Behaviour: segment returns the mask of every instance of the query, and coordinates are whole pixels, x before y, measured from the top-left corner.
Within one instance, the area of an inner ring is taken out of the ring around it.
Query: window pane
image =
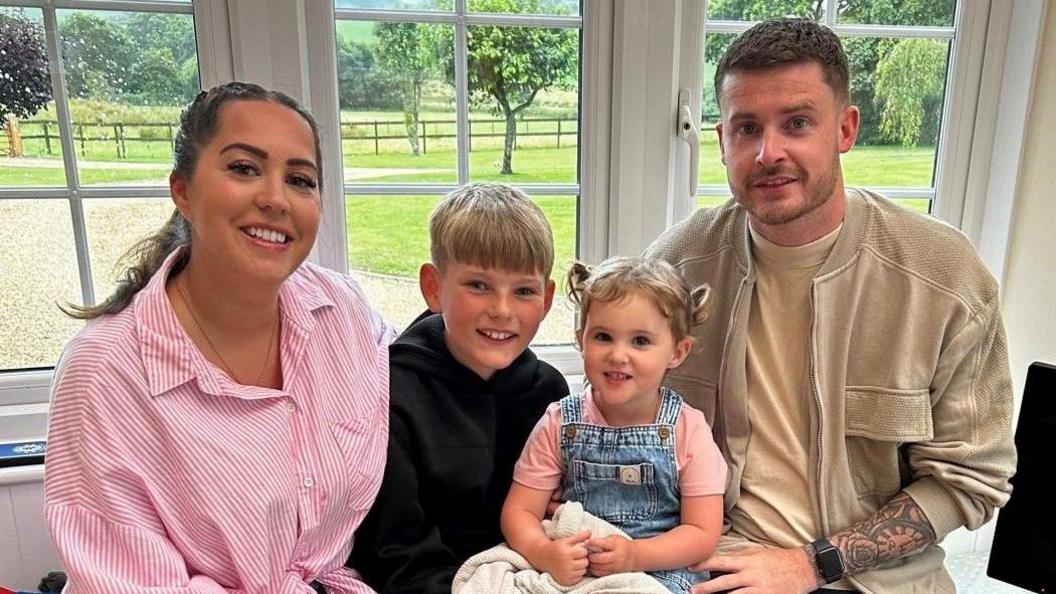
[[[955,0],[907,0],[899,2],[872,0],[855,0],[848,2],[838,2],[837,19],[838,24],[864,24],[920,26],[953,26],[956,6]]]
[[[193,99],[200,89],[192,15],[101,11],[62,10],[58,12],[59,28],[77,159],[82,184],[165,184],[171,160],[172,140],[181,107]]]
[[[348,222],[349,268],[363,287],[372,305],[399,326],[404,327],[426,309],[418,285],[418,270],[422,263],[429,261],[428,216],[440,199],[432,196],[377,196],[347,195],[346,200],[346,218]],[[551,225],[555,238],[555,265],[552,277],[561,286],[564,273],[575,256],[577,197],[558,197],[544,196],[533,198],[539,204]],[[563,298],[559,298],[535,339],[535,344],[563,344],[572,342],[574,312],[563,304]]]
[[[5,8],[0,8],[0,187],[19,186],[66,185],[62,159],[62,150],[55,113],[45,36],[42,21],[42,12],[38,9]]]
[[[855,148],[841,157],[847,185],[882,187],[932,187],[934,183],[934,167],[946,85],[947,64],[950,44],[945,40],[909,39],[845,38],[843,42],[850,62],[852,101],[861,111],[861,126]]]
[[[846,183],[851,186],[933,188],[936,151],[941,121],[950,43],[944,40],[847,37],[842,39],[850,63],[852,101],[861,111],[861,126],[855,147],[841,158]],[[702,107],[700,184],[726,184],[725,170],[721,163],[714,124],[719,120],[713,82],[716,63],[735,36],[711,34],[706,36]]]
[[[453,6],[453,0],[335,0],[335,7],[339,9],[395,10],[436,10],[451,11]]]
[[[700,128],[699,179],[698,183],[702,185],[711,184],[726,184],[725,169],[721,162],[715,125],[720,119],[713,81],[717,64],[723,53],[737,36],[732,34],[720,34],[708,33],[705,37],[705,46],[702,85],[702,99],[701,103],[702,121]]]
[[[83,201],[96,302],[101,302],[113,293],[119,273],[117,266],[119,260],[136,242],[160,228],[175,209],[169,198],[153,198],[149,199],[92,199]]]
[[[5,312],[0,318],[0,370],[50,366],[55,364],[64,345],[84,323],[68,318],[59,310],[58,304],[81,303],[81,296],[69,205],[66,200],[28,200],[0,200],[0,246],[0,311]]]
[[[474,108],[471,118],[470,178],[475,181],[497,181],[511,183],[575,183],[578,179],[578,106],[580,31],[576,29],[476,26],[468,28],[469,82],[471,104]]]
[[[468,0],[467,7],[470,12],[503,13],[532,14],[559,15],[578,15],[580,11],[580,0]]]
[[[806,1],[802,0],[709,0],[707,7],[707,19],[712,20],[757,21],[773,17],[793,16],[811,18],[819,21],[823,15],[823,1],[819,0]]]
[[[339,21],[337,25],[339,88],[342,128],[342,142],[345,181],[355,183],[457,182],[456,115],[452,68],[442,68],[436,58],[439,47],[448,47],[453,34],[453,26],[409,23],[377,23],[358,21]]]

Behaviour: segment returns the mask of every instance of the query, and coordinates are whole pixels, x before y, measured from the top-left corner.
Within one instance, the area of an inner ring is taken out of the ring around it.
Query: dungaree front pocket
[[[571,500],[580,501],[586,509],[596,516],[616,525],[631,521],[642,521],[652,519],[657,511],[658,494],[653,464],[647,462],[628,465],[595,463],[573,458],[572,463],[573,484]]]

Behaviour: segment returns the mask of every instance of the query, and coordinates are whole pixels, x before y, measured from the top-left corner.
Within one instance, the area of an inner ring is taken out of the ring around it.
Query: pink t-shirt
[[[710,428],[702,412],[683,402],[675,428],[676,439],[675,448],[680,491],[683,497],[691,497],[723,494],[726,486],[727,465],[713,440]],[[542,490],[554,490],[560,487],[564,466],[560,448],[559,430],[562,420],[560,403],[553,403],[548,408],[533,430],[514,469],[514,481],[530,488]],[[579,395],[584,422],[592,425],[609,426],[591,396],[591,391],[588,385]]]

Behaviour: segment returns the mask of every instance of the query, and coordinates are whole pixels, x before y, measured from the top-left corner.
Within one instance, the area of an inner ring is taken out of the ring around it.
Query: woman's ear
[[[187,193],[187,180],[181,175],[171,171],[169,178],[170,196],[175,206],[187,221],[191,221],[189,199]]]

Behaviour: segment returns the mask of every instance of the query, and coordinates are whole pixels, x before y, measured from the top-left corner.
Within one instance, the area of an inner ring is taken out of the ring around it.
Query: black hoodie
[[[375,504],[355,534],[349,565],[361,572],[369,585],[383,594],[423,593],[449,594],[454,573],[468,557],[503,541],[500,526],[501,509],[512,480],[513,467],[534,425],[550,403],[569,393],[563,376],[528,350],[487,381],[455,360],[445,345],[442,316],[428,313],[418,318],[390,347],[390,438],[384,479]]]

